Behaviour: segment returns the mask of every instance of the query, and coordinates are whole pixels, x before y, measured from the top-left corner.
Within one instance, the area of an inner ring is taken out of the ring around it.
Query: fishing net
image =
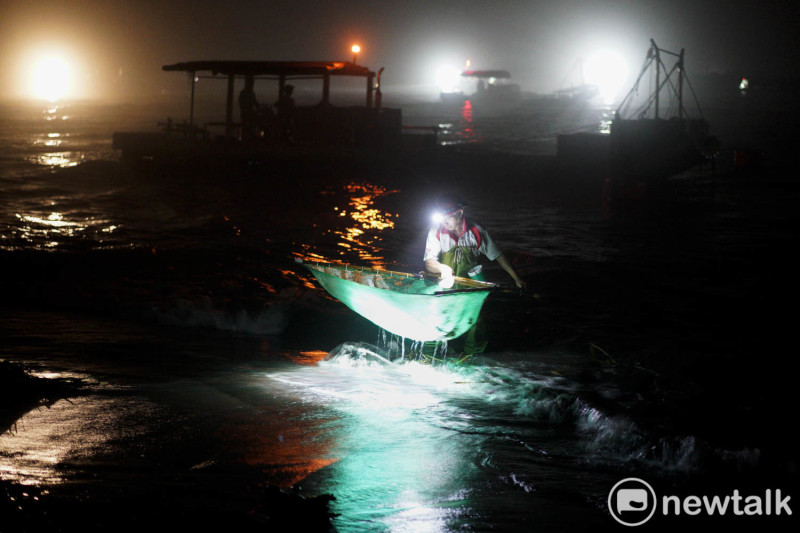
[[[351,309],[389,332],[402,337],[419,341],[441,341],[456,338],[468,331],[477,320],[481,308],[493,285],[459,278],[448,288],[444,288],[435,281],[428,278],[401,273],[353,269],[337,266],[306,265],[323,288]]]

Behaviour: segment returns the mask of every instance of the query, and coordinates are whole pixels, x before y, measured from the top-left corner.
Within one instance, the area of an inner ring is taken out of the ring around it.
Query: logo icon
[[[608,505],[611,514],[616,521],[627,526],[637,526],[645,523],[652,517],[656,509],[656,496],[652,487],[643,480],[636,478],[627,478],[616,483],[609,492]]]

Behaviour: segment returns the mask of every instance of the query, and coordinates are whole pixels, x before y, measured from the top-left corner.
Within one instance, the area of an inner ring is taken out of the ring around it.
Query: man
[[[429,229],[424,259],[427,270],[432,273],[440,275],[443,279],[454,276],[468,277],[468,272],[479,263],[481,253],[491,260],[495,260],[511,277],[519,288],[524,289],[525,285],[503,253],[498,249],[493,239],[481,226],[467,221],[464,215],[464,203],[457,195],[447,194],[437,200],[437,214],[441,216],[441,222]]]
[[[238,101],[240,110],[240,116],[242,127],[242,135],[243,139],[248,140],[255,139],[258,135],[258,117],[260,108],[254,90],[254,80],[253,76],[249,75],[245,79],[245,86],[240,92]]]
[[[524,290],[526,286],[525,282],[519,277],[506,257],[498,248],[488,232],[480,226],[467,220],[464,216],[465,203],[457,195],[449,194],[438,198],[436,209],[441,221],[430,228],[427,238],[424,259],[427,270],[445,279],[453,276],[468,277],[469,271],[479,264],[481,253],[491,260],[495,260],[510,275],[517,287]],[[468,356],[483,351],[487,343],[483,332],[484,328],[483,321],[479,318],[475,325],[464,335],[464,354]]]
[[[292,133],[295,108],[295,102],[293,96],[294,87],[291,85],[285,85],[275,105],[277,112],[278,118],[279,136],[282,141],[292,143]]]

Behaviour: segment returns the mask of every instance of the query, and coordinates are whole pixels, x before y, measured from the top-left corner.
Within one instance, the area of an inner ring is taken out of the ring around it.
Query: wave
[[[510,434],[521,441],[529,451],[539,453],[541,446],[536,433],[542,429],[570,433],[580,445],[572,451],[574,461],[596,468],[630,468],[663,475],[693,476],[710,472],[741,473],[755,473],[760,467],[763,452],[757,448],[725,448],[691,434],[659,434],[646,429],[631,417],[621,414],[611,414],[592,404],[582,392],[586,390],[583,384],[562,377],[542,375],[523,368],[510,368],[485,357],[465,365],[448,362],[430,365],[407,359],[392,359],[390,352],[367,343],[345,343],[332,350],[321,364],[330,367],[362,369],[358,379],[369,381],[373,377],[381,376],[381,380],[391,382],[386,373],[412,379],[403,382],[411,396],[417,393],[412,387],[418,387],[439,397],[428,402],[427,407],[446,405],[446,409],[439,411],[440,423],[468,432],[478,432],[508,438]],[[386,394],[402,402],[403,390],[385,390]],[[472,420],[472,424],[466,426],[457,422],[464,419]],[[373,375],[363,370],[375,369]]]
[[[160,323],[170,326],[214,328],[218,330],[254,334],[274,335],[282,333],[287,327],[287,317],[284,310],[276,307],[266,307],[256,313],[243,309],[229,310],[219,309],[211,299],[205,299],[199,303],[186,300],[177,300],[167,307],[153,309],[154,316]]]

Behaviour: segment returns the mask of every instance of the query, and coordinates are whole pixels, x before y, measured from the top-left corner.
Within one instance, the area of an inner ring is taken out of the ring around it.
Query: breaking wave
[[[737,472],[755,469],[759,465],[760,451],[756,449],[727,450],[718,448],[694,435],[667,435],[650,432],[627,415],[607,413],[583,397],[581,384],[562,377],[540,375],[527,368],[509,368],[485,358],[466,364],[445,363],[430,365],[407,359],[393,359],[388,351],[367,343],[345,343],[334,348],[319,366],[325,369],[360,369],[357,388],[349,379],[347,391],[329,391],[337,397],[358,402],[356,390],[381,385],[370,395],[360,396],[361,400],[388,405],[403,402],[405,396],[418,396],[422,391],[432,396],[423,404],[429,408],[435,404],[438,423],[471,431],[507,437],[512,434],[522,442],[537,440],[535,433],[545,430],[566,431],[578,437],[579,447],[572,450],[574,460],[596,467],[628,465],[667,474],[687,475],[711,468]],[[525,444],[529,450],[539,449],[539,445]],[[464,427],[463,420],[471,420],[473,425]],[[313,373],[307,373],[305,378],[314,381]],[[388,403],[378,398],[393,398]]]

